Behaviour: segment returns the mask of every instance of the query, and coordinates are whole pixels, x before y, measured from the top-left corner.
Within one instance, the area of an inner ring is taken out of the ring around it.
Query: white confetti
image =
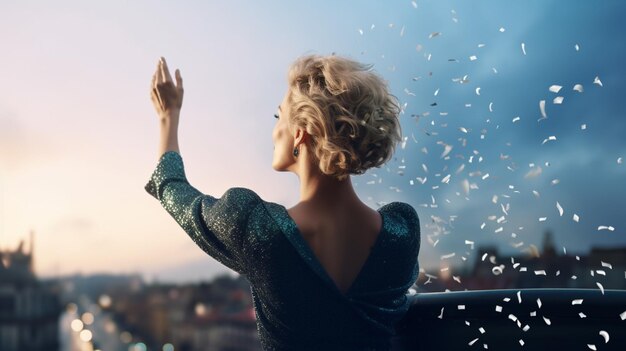
[[[440,32],[433,32],[429,35],[429,39],[430,39],[437,36],[441,34]]]
[[[465,310],[465,305],[458,305],[457,308],[458,306],[458,310]]]
[[[615,228],[611,226],[598,226],[598,231],[603,230],[615,231],[614,230]]]
[[[520,117],[518,116],[514,118],[513,118],[512,122],[514,123],[520,120]]]
[[[604,296],[604,289],[601,283],[597,282],[596,283],[597,285],[601,291]]]
[[[487,173],[483,176],[482,177],[483,181],[484,180],[488,178],[489,177],[489,173]]]
[[[580,84],[576,84],[575,86],[574,84],[573,90],[578,92],[581,93],[583,92],[583,86]]]
[[[463,127],[459,127],[459,130],[464,133],[468,133],[467,129]]]
[[[535,275],[544,275],[545,277],[546,273],[545,270],[536,270],[534,271]]]
[[[522,303],[521,295],[521,291],[518,291],[517,294],[518,299],[518,303],[522,304],[520,303]]]
[[[544,320],[547,325],[551,325],[551,323],[550,319],[547,318],[542,316]]]
[[[587,316],[582,312],[580,312],[579,315],[580,318],[586,318]]]
[[[598,76],[596,76],[593,82],[593,84],[596,84],[602,87],[603,85],[601,81]]]
[[[545,100],[542,100],[539,102],[540,110],[543,119],[547,118],[547,116],[545,110]]]
[[[579,221],[579,216],[576,214],[573,215],[573,220],[578,223]]]
[[[559,184],[560,180],[558,179],[554,179],[551,181],[551,185],[554,185]]]
[[[558,96],[554,98],[553,101],[554,104],[562,104],[562,102],[564,98],[562,96]]]
[[[493,112],[492,105],[493,107],[493,102],[490,102],[489,105],[489,111],[492,112]]]
[[[520,339],[519,342],[522,347],[524,344],[524,343],[523,339]]]
[[[542,222],[547,220],[547,217],[540,217],[539,220],[539,222]]]
[[[608,332],[607,332],[603,330],[602,330],[598,333],[605,339],[605,343],[608,343],[609,341],[609,336]]]
[[[495,307],[495,311],[498,312],[502,312],[502,307],[497,305]],[[625,318],[621,318],[624,319],[626,318],[626,314],[626,313],[625,311],[623,314],[625,317]]]
[[[549,91],[554,92],[552,93],[557,93],[561,90],[562,86],[558,85],[553,85],[549,87]]]
[[[618,157],[617,162],[617,164],[622,164],[623,162],[623,161],[622,157]]]
[[[480,95],[480,89],[482,88],[478,87],[475,89],[475,91],[476,95]]]
[[[592,350],[597,351],[597,349],[595,345],[593,344],[587,344],[588,347]]]
[[[581,126],[581,130],[586,130],[587,126],[586,124],[582,124]]]
[[[612,269],[612,265],[609,263],[608,263],[601,261],[601,265],[604,267],[606,267],[610,269]]]
[[[453,257],[455,256],[455,253],[454,252],[446,255],[442,255],[441,257],[441,260]]]
[[[471,346],[480,338],[477,338],[473,340],[468,343],[469,346]]]
[[[578,51],[579,51],[579,45],[577,44],[575,44],[575,50]]]
[[[476,55],[473,55],[469,57],[470,61],[472,61],[477,60],[477,59]]]
[[[504,27],[500,27],[499,30],[500,32],[504,32],[505,30],[505,28]]]
[[[444,307],[442,307],[440,314],[438,317],[439,319],[443,319]]]
[[[621,320],[626,320],[626,311],[625,311],[621,313],[620,316]]]
[[[450,174],[446,175],[441,181],[443,183],[444,183],[448,184],[451,176]]]
[[[435,93],[434,91],[434,96],[437,96],[440,89],[438,87],[438,89],[436,89]]]
[[[521,48],[524,55],[526,55],[525,45],[526,44],[522,42],[521,44]]]
[[[412,6],[415,8],[419,7],[418,6],[416,2],[415,1],[411,1]]]
[[[358,30],[361,36],[362,34],[363,36],[363,30],[362,29],[358,29]]]
[[[572,301],[572,305],[581,305],[583,303],[583,299],[576,299]]]
[[[558,209],[560,217],[561,216],[563,215],[563,209],[561,205],[560,205],[558,201],[556,203],[556,208]]]
[[[549,141],[553,141],[557,140],[556,136],[549,136],[548,138],[543,140],[542,145]]]

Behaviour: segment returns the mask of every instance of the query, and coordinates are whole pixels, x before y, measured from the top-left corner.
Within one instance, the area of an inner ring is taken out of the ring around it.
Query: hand
[[[153,76],[152,81],[151,98],[160,119],[165,119],[178,118],[181,110],[184,90],[183,89],[182,78],[178,69],[175,70],[176,86],[173,82],[164,58],[161,57],[157,66],[156,72]]]

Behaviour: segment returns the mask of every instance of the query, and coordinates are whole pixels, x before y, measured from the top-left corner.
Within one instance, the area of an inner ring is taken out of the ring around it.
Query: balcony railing
[[[419,293],[410,297],[412,301],[410,310],[397,327],[398,335],[392,339],[392,351],[415,350],[547,350],[555,351],[586,350],[626,350],[626,290],[572,289],[508,289],[500,290],[461,291],[438,293]]]

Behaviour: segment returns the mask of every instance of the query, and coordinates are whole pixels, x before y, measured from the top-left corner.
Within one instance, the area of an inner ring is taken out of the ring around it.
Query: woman
[[[274,150],[273,169],[294,172],[300,179],[300,202],[290,209],[261,199],[252,189],[232,187],[219,198],[202,194],[187,182],[177,140],[177,131],[183,96],[183,85],[179,69],[175,73],[176,84],[172,81],[166,62],[162,57],[153,78],[152,97],[161,124],[161,140],[158,163],[145,189],[154,196],[193,240],[209,255],[247,278],[250,283],[259,334],[264,350],[389,350],[395,323],[403,317],[409,306],[407,291],[416,281],[419,271],[420,226],[416,210],[408,203],[392,202],[374,211],[360,201],[351,184],[350,174],[362,174],[370,167],[379,167],[391,157],[401,137],[398,101],[388,92],[386,83],[367,66],[343,57],[310,55],[299,58],[291,67],[288,74],[288,89],[278,109],[273,134]]]

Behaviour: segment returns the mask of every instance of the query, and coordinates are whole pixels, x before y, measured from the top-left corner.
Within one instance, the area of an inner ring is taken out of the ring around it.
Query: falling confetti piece
[[[609,263],[608,263],[601,261],[601,265],[604,267],[606,267],[610,269],[612,269],[612,265]]]
[[[473,340],[468,343],[469,346],[471,346],[480,338],[477,338]]]
[[[465,305],[458,305],[458,310],[465,310]]]
[[[575,50],[578,51],[579,51],[579,45],[577,44],[575,44]]]
[[[563,209],[557,200],[556,205],[556,206],[559,212],[559,215],[562,216],[563,214]]]
[[[493,102],[490,102],[489,107],[489,111],[492,112],[493,112],[492,105],[493,107]]]
[[[588,347],[592,350],[597,351],[597,349],[595,345],[593,344],[587,344]]]
[[[573,215],[573,220],[578,223],[579,221],[579,216],[576,214]]]
[[[522,51],[525,56],[526,54],[525,45],[526,44],[522,42],[521,45]]]
[[[469,57],[470,61],[472,61],[477,60],[477,59],[476,55],[473,55]]]
[[[523,339],[520,339],[519,342],[521,346],[524,346],[524,342]]]
[[[358,29],[358,30],[361,36],[362,34],[363,36],[363,30],[362,29]]]
[[[417,8],[418,6],[416,2],[414,1],[411,2],[411,3],[414,8]]]
[[[605,338],[605,343],[608,343],[609,341],[609,336],[608,332],[607,332],[603,330],[602,329],[599,333],[599,335],[603,336],[604,340]]]
[[[520,120],[520,117],[518,116],[514,118],[513,118],[512,122],[514,123]]]
[[[576,84],[573,88],[573,90],[578,92],[581,93],[583,92],[583,86],[580,84]]]
[[[502,312],[502,307],[497,305],[495,307],[495,311],[498,312]],[[626,312],[622,313],[625,315],[626,315]],[[623,317],[622,319],[624,319]]]
[[[504,32],[505,30],[505,28],[504,27],[500,27],[499,30],[500,32]]]
[[[603,85],[601,81],[597,75],[594,79],[593,84],[596,84],[602,87]]]
[[[539,223],[540,222],[546,221],[547,217],[540,217],[539,219]]]
[[[597,287],[598,286],[604,296],[604,288],[601,283],[597,282],[596,283]]]
[[[560,183],[560,180],[558,179],[554,179],[551,181],[551,185],[556,185]]]
[[[572,305],[581,305],[583,303],[583,299],[576,299],[572,301]]]
[[[538,307],[541,308],[542,304],[540,298],[538,298],[537,301]]]
[[[622,164],[623,162],[623,161],[622,157],[618,157],[617,162],[617,164]]]
[[[475,89],[475,93],[478,95],[480,95],[480,89],[482,88],[478,87]]]
[[[545,317],[543,317],[544,320],[547,325],[551,325],[551,323],[550,319],[549,319]]]
[[[587,126],[586,124],[582,124],[581,126],[581,130],[586,130]]]
[[[558,85],[553,85],[549,87],[549,91],[556,93],[557,93],[561,90],[562,86]]]
[[[554,104],[562,104],[562,102],[564,98],[562,96],[558,96],[554,98],[553,101]]]
[[[540,111],[543,119],[547,118],[546,112],[545,109],[545,100],[541,100],[539,103]]]
[[[438,36],[442,33],[438,32],[433,32],[429,35],[429,39],[433,38],[434,37]]]
[[[543,140],[542,145],[549,141],[554,141],[556,140],[556,136],[549,136],[548,138]]]
[[[546,273],[545,270],[537,270],[533,272],[536,274],[534,275],[544,275],[545,277]]]
[[[439,319],[443,319],[444,309],[444,307],[442,307],[440,314],[438,317]]]
[[[518,299],[518,303],[522,304],[520,303],[522,303],[521,295],[521,291],[518,291],[517,294]]]
[[[598,231],[601,230],[605,230],[614,231],[615,228],[611,226],[598,226]]]
[[[626,311],[625,311],[621,313],[620,316],[621,320],[626,320]]]

